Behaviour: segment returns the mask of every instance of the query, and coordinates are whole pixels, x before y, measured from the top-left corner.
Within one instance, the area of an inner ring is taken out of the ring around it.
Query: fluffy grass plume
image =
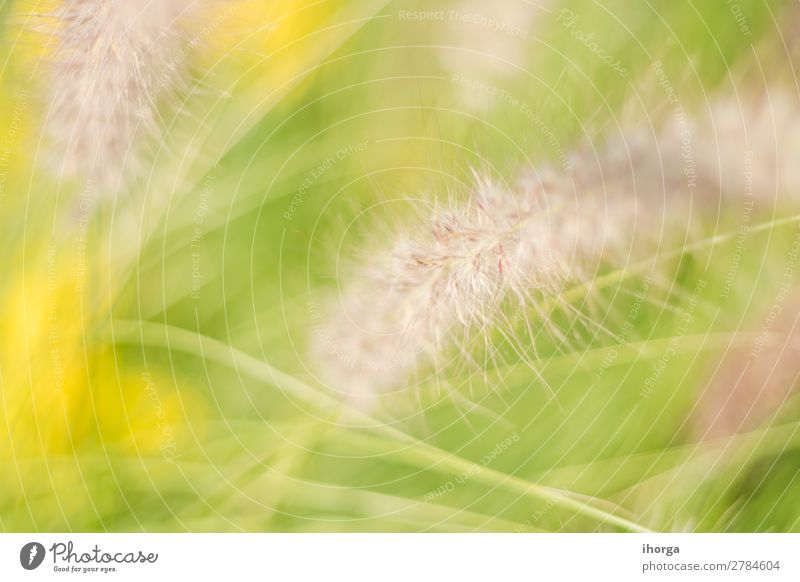
[[[51,36],[48,46],[49,69],[47,93],[49,97],[46,132],[52,151],[52,165],[56,173],[64,178],[77,177],[90,179],[103,189],[111,188],[127,174],[141,170],[143,147],[148,143],[155,143],[163,131],[158,109],[184,85],[187,73],[186,50],[188,38],[183,24],[206,3],[201,0],[63,0],[48,12],[41,14],[39,28]]]

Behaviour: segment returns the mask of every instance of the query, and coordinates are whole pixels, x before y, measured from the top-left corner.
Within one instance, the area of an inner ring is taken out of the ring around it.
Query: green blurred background
[[[479,372],[453,362],[412,392],[400,391],[375,410],[355,410],[323,385],[309,351],[317,310],[335,293],[362,249],[389,245],[394,227],[423,203],[459,195],[471,184],[473,167],[501,181],[588,143],[596,145],[620,135],[621,124],[665,117],[671,109],[651,67],[658,59],[687,111],[705,109],[714,95],[776,80],[792,88],[795,8],[787,2],[740,0],[735,4],[676,2],[507,0],[494,7],[467,0],[431,3],[395,1],[246,2],[224,19],[194,63],[197,83],[166,116],[164,146],[125,192],[90,205],[85,184],[58,181],[41,168],[39,135],[44,49],[23,24],[39,2],[4,2],[2,51],[0,237],[3,259],[0,320],[0,528],[10,531],[800,531],[800,403],[791,397],[756,427],[705,439],[695,419],[715,371],[751,344],[772,304],[781,303],[783,329],[792,330],[796,315],[780,290],[798,226],[790,204],[758,209],[743,253],[736,249],[741,207],[718,203],[715,193],[698,222],[700,244],[663,258],[649,274],[610,272],[604,285],[570,299],[578,310],[618,333],[632,312],[634,326],[621,343],[577,329],[573,352],[562,350],[542,333],[535,372],[505,352],[502,366]],[[629,74],[617,74],[563,25],[564,9],[579,17],[578,25]],[[681,248],[683,237],[659,241],[666,248]],[[724,292],[732,265],[737,265],[731,293]],[[569,317],[555,310],[552,320],[570,327]]]

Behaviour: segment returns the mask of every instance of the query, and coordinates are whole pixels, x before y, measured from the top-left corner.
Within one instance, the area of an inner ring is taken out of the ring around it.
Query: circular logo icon
[[[40,566],[45,557],[45,549],[43,545],[37,542],[30,542],[23,546],[20,552],[20,562],[23,568],[27,570],[33,570]]]

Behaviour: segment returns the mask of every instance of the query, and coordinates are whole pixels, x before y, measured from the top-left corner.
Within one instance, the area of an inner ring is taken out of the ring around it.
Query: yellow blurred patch
[[[4,461],[41,456],[113,451],[117,454],[140,456],[162,455],[167,461],[177,457],[180,439],[187,437],[189,420],[202,418],[201,401],[189,390],[177,391],[170,380],[154,371],[129,366],[104,340],[103,326],[110,310],[102,295],[86,287],[86,281],[107,281],[94,270],[90,279],[74,260],[74,256],[50,247],[42,255],[25,261],[25,270],[5,287],[2,300],[5,306],[0,323],[0,378],[3,384],[0,414],[5,430],[0,430],[0,457]]]

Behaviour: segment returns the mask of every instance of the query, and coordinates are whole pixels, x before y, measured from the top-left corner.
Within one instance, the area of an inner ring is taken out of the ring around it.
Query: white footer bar
[[[177,580],[184,576],[201,576],[201,580],[226,579],[370,582],[445,580],[449,581],[554,580],[800,580],[800,534],[338,534],[4,534],[0,536],[0,580],[148,580]]]

